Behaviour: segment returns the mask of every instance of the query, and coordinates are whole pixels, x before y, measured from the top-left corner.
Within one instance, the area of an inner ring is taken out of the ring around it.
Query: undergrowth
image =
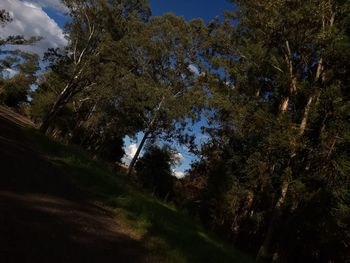
[[[252,262],[250,258],[239,252],[231,246],[222,242],[206,231],[199,223],[195,222],[187,215],[173,206],[159,200],[147,192],[139,188],[135,183],[124,176],[122,171],[114,171],[111,165],[98,160],[94,160],[90,154],[77,146],[66,145],[42,135],[35,130],[28,130],[29,136],[35,141],[36,145],[43,155],[60,168],[73,183],[77,187],[91,200],[98,201],[114,210],[120,223],[138,236],[150,253],[151,261],[164,262],[235,262],[239,263]]]

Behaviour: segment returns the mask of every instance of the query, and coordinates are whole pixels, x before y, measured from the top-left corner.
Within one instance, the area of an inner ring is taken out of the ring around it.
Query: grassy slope
[[[201,226],[194,222],[187,216],[172,206],[158,200],[140,189],[127,179],[120,176],[113,175],[113,171],[109,165],[95,161],[85,152],[76,147],[63,145],[44,136],[33,130],[28,130],[28,134],[35,142],[39,150],[56,165],[60,166],[77,186],[83,190],[93,200],[97,200],[115,211],[120,222],[125,228],[127,232],[142,240],[151,253],[150,261],[155,262],[243,262],[252,262],[252,260],[207,233]]]

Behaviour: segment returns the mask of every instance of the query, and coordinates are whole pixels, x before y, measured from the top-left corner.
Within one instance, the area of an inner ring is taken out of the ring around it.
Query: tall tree
[[[116,1],[109,1],[105,0],[93,1],[68,0],[63,2],[69,7],[71,20],[66,26],[66,32],[68,36],[69,44],[62,54],[58,56],[50,56],[57,59],[53,64],[53,71],[61,75],[65,82],[65,86],[60,92],[51,108],[42,121],[41,130],[45,133],[55,117],[74,96],[84,90],[88,89],[97,84],[95,80],[97,72],[94,72],[94,67],[100,60],[106,41],[120,41],[128,32],[128,23],[134,19],[147,19],[149,15],[149,8],[144,0],[126,1],[122,0]],[[65,66],[63,71],[56,67],[60,64]]]
[[[204,93],[201,84],[201,77],[197,68],[200,64],[196,46],[197,46],[196,27],[198,20],[188,24],[184,19],[171,14],[167,14],[163,16],[152,18],[147,25],[134,32],[135,39],[130,40],[130,51],[134,53],[133,58],[136,66],[135,75],[140,76],[144,90],[142,94],[143,98],[138,98],[145,102],[145,106],[142,115],[144,126],[143,131],[144,135],[141,141],[136,153],[133,157],[129,166],[129,174],[130,174],[143,147],[148,139],[165,133],[168,135],[176,129],[176,124],[184,123],[192,118],[192,121],[198,117],[196,113],[202,106]]]
[[[335,116],[333,110],[339,107],[343,109],[348,108],[348,78],[342,74],[348,71],[343,62],[349,51],[347,30],[349,3],[342,1],[243,1],[234,1],[238,6],[237,11],[228,15],[223,23],[215,22],[209,25],[208,30],[211,41],[208,46],[208,60],[214,68],[224,67],[224,72],[219,75],[218,85],[210,85],[215,96],[211,98],[215,110],[213,120],[221,129],[211,129],[213,150],[217,154],[209,156],[225,165],[225,171],[213,167],[211,175],[216,177],[212,184],[222,184],[217,198],[235,199],[229,189],[245,189],[246,198],[242,196],[242,202],[236,202],[237,211],[232,215],[233,229],[237,229],[237,223],[259,215],[260,237],[262,244],[258,250],[257,261],[269,260],[285,261],[290,255],[293,245],[286,246],[282,234],[294,239],[292,232],[282,230],[288,228],[288,223],[296,219],[297,211],[308,204],[309,200],[303,196],[305,188],[314,193],[320,191],[329,193],[327,178],[333,173],[339,183],[346,179],[349,161],[342,149],[348,144],[347,133],[342,129],[340,138],[327,123],[338,120],[339,127],[348,127],[348,121],[339,110]],[[331,162],[336,166],[335,170],[314,171],[310,170],[312,165],[316,167]],[[317,188],[308,182],[316,178],[322,182]],[[323,249],[323,256],[334,262],[337,257],[335,253],[326,256]],[[310,160],[315,154],[321,158],[314,162]],[[348,197],[343,196],[345,201],[339,203],[349,205]],[[319,145],[328,145],[329,150],[319,148]],[[226,179],[218,178],[219,174],[225,175]],[[339,52],[344,53],[344,58],[339,58]],[[344,185],[344,195],[349,192]],[[335,152],[339,151],[339,155],[331,155]],[[222,191],[226,191],[227,195],[223,195]],[[301,223],[303,218],[298,216]],[[328,158],[326,152],[331,153]]]

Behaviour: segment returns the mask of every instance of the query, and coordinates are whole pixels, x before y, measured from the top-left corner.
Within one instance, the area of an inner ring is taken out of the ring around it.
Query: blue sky
[[[232,10],[233,4],[225,0],[150,0],[150,4],[152,9],[152,14],[156,16],[161,15],[168,12],[172,12],[180,16],[184,17],[188,20],[195,18],[201,18],[208,22],[217,16],[221,16],[225,10]]]
[[[29,37],[37,35],[45,38],[36,45],[26,47],[27,51],[35,52],[42,55],[49,47],[63,47],[67,42],[62,31],[64,25],[68,18],[63,15],[67,8],[61,4],[60,0],[1,0],[1,7],[9,11],[13,18],[13,22],[0,30],[0,37],[5,37],[9,35],[21,35]],[[158,16],[170,12],[183,17],[188,20],[195,18],[201,18],[207,23],[218,16],[222,16],[225,10],[232,10],[234,5],[226,0],[149,0],[151,7],[153,16]],[[186,148],[180,145],[174,144],[173,146],[177,149],[182,157],[182,163],[174,169],[179,175],[189,168],[191,163],[196,157],[187,152]],[[202,121],[193,127],[194,132],[196,135],[196,141],[200,144],[206,141],[206,136],[200,133],[200,128],[206,121]],[[138,140],[134,141],[126,137],[125,144],[127,152],[135,151],[135,148],[140,140],[141,134],[137,135]]]
[[[150,5],[152,10],[152,16],[158,16],[170,12],[177,14],[175,15],[183,16],[186,20],[190,20],[196,18],[202,18],[205,22],[209,22],[217,16],[222,16],[226,10],[232,10],[233,4],[226,0],[149,0]],[[55,20],[57,24],[62,28],[65,22],[65,18],[58,12],[54,9],[49,7],[45,7],[44,10],[51,18]]]
[[[209,22],[217,16],[222,16],[226,10],[232,10],[233,4],[226,0],[149,0],[152,11],[152,16],[158,16],[168,12],[171,12],[183,17],[188,20],[196,18],[202,18],[204,21]],[[43,8],[46,13],[53,19],[54,19],[59,26],[62,28],[65,22],[65,18],[55,9],[49,6]]]

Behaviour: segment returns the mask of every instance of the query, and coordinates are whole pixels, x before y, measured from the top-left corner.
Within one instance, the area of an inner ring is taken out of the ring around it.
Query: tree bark
[[[304,109],[304,112],[302,120],[300,125],[299,132],[300,136],[302,136],[305,132],[305,131],[307,124],[309,115],[311,108],[313,102],[317,96],[314,94],[310,96],[306,105]]]
[[[144,135],[137,150],[130,163],[128,169],[128,176],[130,176],[132,172],[138,158],[144,145],[148,138],[151,132],[150,131],[146,131]]]
[[[256,258],[256,262],[264,262],[267,258],[271,257],[269,251],[274,233],[277,225],[278,225],[278,220],[280,217],[282,212],[282,208],[284,204],[288,192],[289,186],[290,184],[288,179],[285,179],[282,183],[281,190],[280,194],[278,198],[275,206],[273,210],[267,232],[263,243],[260,248]]]
[[[131,175],[132,172],[136,162],[146,141],[147,140],[149,135],[154,131],[159,113],[163,105],[165,98],[165,96],[163,96],[156,109],[155,110],[154,115],[151,121],[148,125],[147,129],[141,142],[138,148],[129,165],[128,171],[128,175]]]
[[[72,77],[66,85],[60,94],[53,106],[50,110],[48,114],[44,117],[43,121],[40,127],[40,131],[46,133],[52,121],[62,109],[65,104],[69,101],[76,92],[74,92],[73,88],[83,72],[87,62],[83,63],[83,59],[86,55],[87,50],[95,33],[95,26],[91,24],[89,18],[85,12],[85,17],[86,17],[89,30],[89,36],[87,40],[86,44],[83,50],[82,50],[78,56],[76,48],[78,43],[76,41],[73,53],[74,73]]]
[[[63,107],[70,98],[71,96],[71,83],[68,83],[65,88],[60,94],[58,98],[51,109],[50,110],[46,115],[44,118],[42,123],[40,127],[40,131],[44,133],[47,133],[47,131],[51,123],[56,116],[62,109]]]
[[[268,257],[272,256],[272,254],[269,254],[272,240],[273,234],[275,230],[277,221],[280,216],[288,191],[290,183],[287,177],[282,183],[280,195],[272,213],[272,216],[265,239],[262,245],[259,250],[256,260],[260,262]],[[309,97],[307,102],[304,108],[304,111],[299,130],[299,138],[303,136],[305,132],[308,123],[309,115],[311,108],[313,104],[317,103],[319,95],[319,92],[313,92]],[[287,53],[285,57],[286,62],[289,68],[291,79],[289,94],[290,95],[297,91],[297,80],[294,75],[292,62],[291,55],[292,53],[290,49],[288,41],[286,43]],[[315,77],[315,83],[325,82],[324,63],[322,57],[320,57],[317,65]],[[280,107],[280,112],[284,112],[288,109],[289,99],[289,95],[281,100]],[[333,26],[335,17],[335,13],[331,10],[332,15],[329,20],[329,29]],[[280,261],[279,254],[277,250],[273,255],[272,261],[275,262]],[[324,32],[326,32],[326,19],[324,13],[322,19],[323,22],[322,27]],[[290,160],[295,157],[296,151],[291,154]]]
[[[238,234],[241,226],[244,221],[248,216],[251,213],[254,202],[255,197],[255,193],[253,191],[249,191],[239,212],[231,227],[236,235]]]
[[[288,192],[289,186],[289,179],[285,177],[282,182],[279,196],[275,205],[273,209],[271,217],[265,237],[256,257],[256,262],[263,262],[271,256],[270,251],[273,236],[276,228],[278,224],[278,220],[282,212],[282,208],[284,204]],[[286,43],[286,47],[287,53],[284,54],[285,59],[289,72],[290,82],[289,86],[288,95],[281,99],[279,110],[280,113],[284,113],[288,111],[289,102],[290,98],[297,90],[297,78],[294,73],[293,66],[292,56],[292,52],[290,48],[289,42],[287,39]],[[290,158],[292,159],[295,153],[292,153]]]

